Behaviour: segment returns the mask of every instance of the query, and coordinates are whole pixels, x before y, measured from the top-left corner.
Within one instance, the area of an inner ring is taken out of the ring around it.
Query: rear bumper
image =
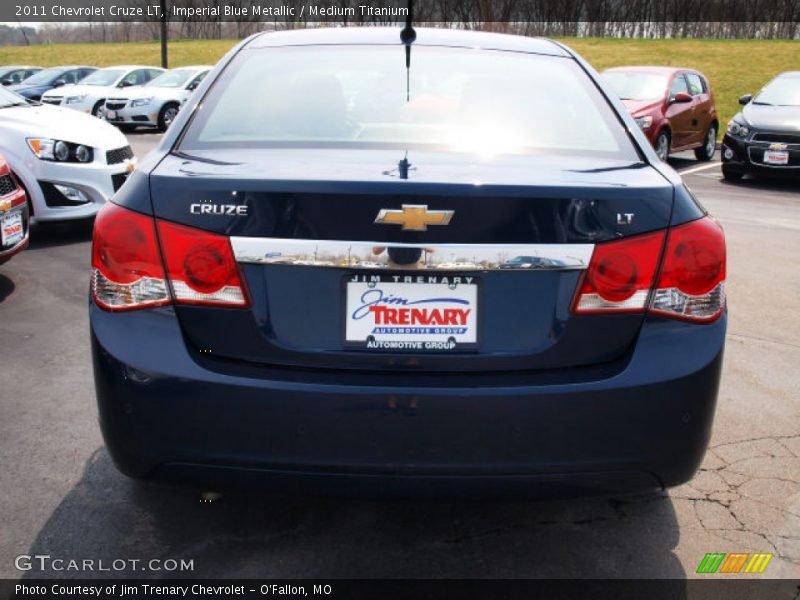
[[[3,200],[11,203],[11,209],[0,211],[0,223],[2,223],[3,218],[13,211],[21,213],[22,218],[23,236],[19,241],[12,245],[0,245],[0,265],[4,264],[14,256],[29,246],[29,213],[25,194],[22,189],[18,189],[14,192],[4,197]]]
[[[264,369],[261,376],[237,374],[202,366],[184,341],[172,308],[121,313],[106,313],[90,305],[95,378],[101,426],[109,452],[119,469],[125,474],[218,489],[242,484],[283,491],[407,495],[518,495],[543,491],[561,493],[589,489],[612,492],[644,490],[676,485],[690,479],[703,458],[710,435],[719,382],[726,322],[725,317],[707,326],[652,319],[645,324],[634,352],[612,373],[598,379],[574,378],[567,369],[544,382],[535,372],[504,381],[503,374],[486,374],[470,381],[460,374],[444,374],[424,381],[411,374],[310,373]]]

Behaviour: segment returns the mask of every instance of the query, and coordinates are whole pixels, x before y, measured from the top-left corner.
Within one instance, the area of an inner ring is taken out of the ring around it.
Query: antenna
[[[414,0],[408,0],[405,26],[400,35],[401,41],[405,46],[406,80],[406,100],[410,103],[410,76],[411,54],[411,46],[416,39],[416,32],[413,27]],[[408,153],[407,150],[404,157],[398,164],[398,177],[401,179],[408,179],[411,164],[408,159]]]
[[[406,67],[407,73],[406,81],[407,93],[407,101],[410,101],[410,75],[411,53],[411,45],[416,39],[416,32],[413,27],[414,0],[408,0],[407,7],[407,12],[405,26],[400,35],[401,41],[405,46]]]

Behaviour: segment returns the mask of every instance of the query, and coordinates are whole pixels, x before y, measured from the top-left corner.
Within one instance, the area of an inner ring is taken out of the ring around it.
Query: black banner
[[[163,0],[26,0],[3,0],[0,4],[0,22],[133,22],[166,20],[181,22],[277,22],[347,24],[387,24],[405,21],[411,0]],[[798,36],[797,24],[800,20],[800,3],[796,0],[707,0],[700,2],[655,2],[647,0],[413,0],[414,17],[416,22],[441,23],[466,27],[493,22],[567,24],[590,23],[633,23],[648,24],[665,23],[758,22],[794,26],[789,33]]]
[[[313,598],[319,600],[365,599],[382,600],[405,598],[416,600],[435,599],[474,600],[556,600],[578,598],[597,600],[681,600],[795,600],[800,592],[800,580],[729,579],[695,580],[271,580],[127,580],[100,579],[96,580],[0,580],[0,598],[17,600],[39,598],[64,600],[105,599],[170,600],[174,599],[239,598],[243,600],[254,600],[275,597],[286,598]]]

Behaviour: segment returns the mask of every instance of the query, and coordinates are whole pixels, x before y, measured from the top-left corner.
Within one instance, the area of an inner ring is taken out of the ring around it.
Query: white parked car
[[[118,125],[123,131],[132,130],[139,126],[157,127],[161,131],[165,131],[177,115],[180,107],[213,67],[204,65],[177,68],[167,71],[141,87],[122,92],[115,96],[110,96],[106,101],[104,115],[108,121]]]
[[[113,126],[91,116],[44,104],[32,104],[20,95],[0,86],[0,155],[4,156],[11,170],[26,189],[32,211],[32,220],[49,221],[85,218],[93,216],[123,183],[136,166],[136,160],[125,136]]]
[[[53,105],[59,105],[95,116],[102,116],[102,111],[107,97],[118,94],[120,89],[144,85],[164,72],[164,69],[139,65],[124,65],[99,69],[78,83],[57,88],[44,93],[41,98],[42,102]]]

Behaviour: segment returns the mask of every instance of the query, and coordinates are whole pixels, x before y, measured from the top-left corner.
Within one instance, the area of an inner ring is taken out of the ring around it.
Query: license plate
[[[346,281],[345,320],[345,341],[348,346],[380,351],[411,352],[435,352],[464,350],[476,347],[478,315],[478,281],[473,276],[385,275],[355,275]]]
[[[107,110],[105,113],[107,119],[110,120],[114,120],[118,117],[116,111],[111,110]]]
[[[768,164],[781,165],[787,165],[789,160],[789,153],[785,151],[774,151],[768,150],[764,152],[763,162]]]
[[[2,239],[2,246],[13,246],[23,239],[24,236],[22,212],[18,210],[4,215],[0,219],[0,235]]]

